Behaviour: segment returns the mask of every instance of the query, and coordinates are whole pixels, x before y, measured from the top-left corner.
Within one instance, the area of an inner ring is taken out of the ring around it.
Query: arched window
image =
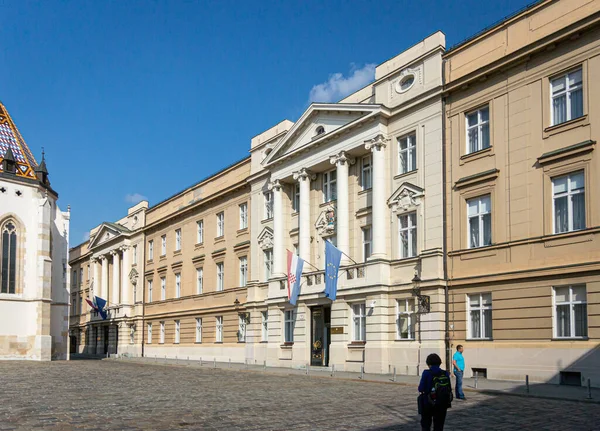
[[[325,130],[323,126],[318,126],[315,133],[315,136],[317,136],[325,133]]]
[[[1,245],[0,252],[0,293],[12,294],[16,293],[16,273],[17,251],[17,230],[15,224],[11,221],[6,222],[0,230],[1,234],[0,241]]]

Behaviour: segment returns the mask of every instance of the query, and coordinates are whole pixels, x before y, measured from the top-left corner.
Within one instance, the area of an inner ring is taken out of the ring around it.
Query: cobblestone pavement
[[[372,431],[419,430],[415,388],[403,385],[349,381],[296,375],[277,375],[245,371],[90,360],[46,363],[12,361],[0,363],[0,430],[208,430],[357,430]],[[468,401],[455,401],[446,421],[446,430],[600,430],[600,404],[471,393]]]

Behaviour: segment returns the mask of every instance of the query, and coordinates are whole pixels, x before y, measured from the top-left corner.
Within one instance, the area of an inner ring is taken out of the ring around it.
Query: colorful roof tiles
[[[6,153],[10,147],[17,165],[16,175],[27,178],[36,179],[36,175],[35,170],[38,165],[35,159],[10,116],[4,105],[0,103],[0,172],[2,172],[2,162]]]

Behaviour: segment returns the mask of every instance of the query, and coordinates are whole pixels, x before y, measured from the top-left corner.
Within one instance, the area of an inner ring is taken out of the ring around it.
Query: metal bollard
[[[267,363],[265,359],[264,362],[263,367],[266,372],[267,367]]]
[[[333,363],[332,366],[331,377],[334,377],[335,375],[335,366]]]
[[[167,357],[165,354],[165,359],[164,357],[165,360],[165,364],[167,361]]]
[[[306,369],[306,375],[309,375],[309,365],[307,362]]]
[[[229,358],[229,368],[231,368],[231,358]]]
[[[216,367],[216,356],[214,359],[214,363],[213,364],[215,369]]]
[[[202,357],[199,358],[200,362],[200,366],[202,366]]]
[[[475,374],[474,388],[477,389],[478,387],[478,371],[476,371]]]
[[[364,379],[364,365],[361,365],[360,376],[359,378],[362,379]]]
[[[187,364],[189,367],[190,364],[190,360],[188,355],[187,357]]]
[[[248,359],[245,359],[245,367],[247,371],[248,369]]]
[[[409,375],[409,367],[407,364],[406,369],[406,375]]]
[[[396,367],[394,367],[393,370],[393,376],[392,381],[395,382],[396,382]]]
[[[591,383],[591,379],[588,379],[587,384],[588,390],[588,394],[587,399],[592,399]]]
[[[530,391],[529,381],[529,377],[527,374],[526,376],[526,393],[528,393],[529,395]]]

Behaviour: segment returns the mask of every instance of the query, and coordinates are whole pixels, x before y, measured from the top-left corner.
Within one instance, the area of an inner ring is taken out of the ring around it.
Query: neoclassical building
[[[40,360],[65,359],[69,356],[67,339],[69,295],[68,251],[70,211],[63,212],[57,207],[58,194],[51,187],[44,156],[38,164],[4,106],[0,103],[0,359],[21,359]]]

